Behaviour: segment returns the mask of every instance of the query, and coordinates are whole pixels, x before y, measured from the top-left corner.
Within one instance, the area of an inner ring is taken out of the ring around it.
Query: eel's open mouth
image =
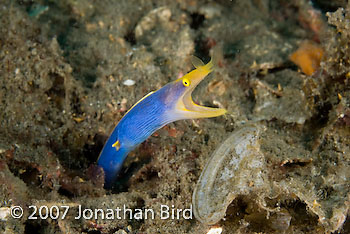
[[[214,117],[222,115],[224,115],[227,111],[226,109],[218,108],[213,108],[199,105],[195,103],[194,102],[191,95],[193,90],[197,86],[200,81],[197,84],[185,91],[183,95],[179,100],[177,106],[182,110],[185,112],[184,115],[189,118],[207,118]]]

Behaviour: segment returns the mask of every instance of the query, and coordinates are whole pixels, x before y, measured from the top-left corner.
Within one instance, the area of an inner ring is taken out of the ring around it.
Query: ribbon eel
[[[176,80],[167,84],[158,90],[150,93],[137,102],[123,117],[116,126],[103,148],[98,159],[98,165],[102,167],[105,173],[105,187],[108,188],[112,185],[121,169],[123,163],[129,152],[144,141],[157,130],[167,124],[178,120],[200,118],[207,118],[219,116],[226,113],[226,109],[216,108],[212,108],[198,105],[192,101],[191,93],[195,88],[214,68],[213,59],[205,65],[199,58],[192,56],[192,63],[196,69]]]

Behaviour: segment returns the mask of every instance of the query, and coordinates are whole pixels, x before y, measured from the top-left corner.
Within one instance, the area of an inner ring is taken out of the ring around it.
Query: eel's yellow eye
[[[184,78],[182,82],[185,87],[186,85],[186,87],[190,85],[190,81],[186,78]]]

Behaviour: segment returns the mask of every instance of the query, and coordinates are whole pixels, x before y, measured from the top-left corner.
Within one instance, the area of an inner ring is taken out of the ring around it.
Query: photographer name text
[[[27,218],[30,220],[43,219],[51,219],[53,220],[69,218],[80,219],[93,220],[103,219],[110,220],[119,219],[117,220],[126,219],[132,220],[153,219],[157,218],[164,219],[170,219],[175,220],[184,219],[188,220],[193,218],[192,204],[189,208],[180,209],[171,204],[171,206],[165,205],[160,205],[156,208],[128,208],[125,204],[121,207],[111,208],[88,208],[81,205],[78,205],[71,209],[71,207],[67,205],[55,205],[49,206],[43,205],[39,206],[31,205],[28,208],[29,214]],[[24,209],[20,206],[13,206],[9,207],[3,207],[1,211],[4,219],[9,215],[16,219],[22,218],[24,214]]]
[[[155,210],[156,209],[146,208],[142,209],[134,208],[136,209],[127,208],[124,204],[123,207],[118,207],[114,209],[99,209],[83,208],[80,204],[78,207],[78,212],[74,219],[123,219],[133,219],[137,220],[146,219],[154,219],[158,215],[162,219],[171,219],[175,220],[184,219],[192,219],[193,215],[192,209],[192,205],[188,208],[183,209],[175,208],[174,205],[170,206],[166,205],[160,205],[159,209]]]

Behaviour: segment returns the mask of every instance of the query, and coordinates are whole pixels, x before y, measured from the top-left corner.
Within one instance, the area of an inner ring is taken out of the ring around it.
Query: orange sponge
[[[324,52],[322,48],[318,45],[309,41],[304,41],[300,46],[297,51],[296,51],[290,55],[290,60],[301,68],[302,72],[306,74],[307,75],[311,75],[319,68]]]

